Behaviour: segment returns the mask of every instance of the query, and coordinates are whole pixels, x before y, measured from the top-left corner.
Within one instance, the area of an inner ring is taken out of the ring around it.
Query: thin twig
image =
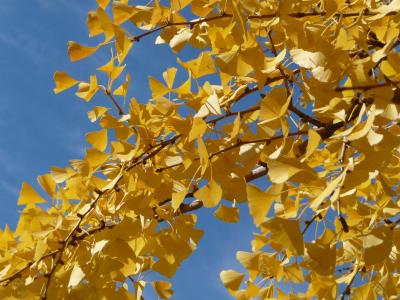
[[[22,273],[33,265],[33,264],[38,263],[43,260],[47,258],[56,256],[61,250],[61,248],[58,249],[50,252],[44,255],[38,259],[39,260],[29,262],[27,265],[14,273],[0,280],[0,284],[4,284],[4,286],[6,286],[12,281],[15,279],[20,277]],[[115,224],[110,225],[106,225],[103,221],[100,227],[96,228],[86,231],[82,234],[76,237],[75,240],[82,240],[87,237],[92,235],[105,229],[109,229],[114,228]]]
[[[380,88],[388,86],[395,84],[400,84],[400,81],[389,81],[387,82],[374,84],[368,85],[363,85],[344,87],[346,86],[340,87],[336,87],[335,90],[337,92],[345,91],[350,90],[362,90],[366,91],[372,89]]]
[[[284,135],[279,135],[269,138],[265,138],[252,140],[244,141],[239,140],[234,144],[232,145],[212,153],[208,156],[208,159],[212,159],[214,157],[223,153],[244,145],[249,144],[265,143],[269,143],[275,140],[281,139],[287,137]],[[170,169],[184,164],[182,163],[178,163],[176,164],[156,169],[155,172],[160,173],[168,169]],[[305,134],[307,133],[306,129],[301,131],[293,132],[294,133],[289,133],[288,136],[292,136]],[[201,159],[198,157],[194,159],[193,160],[193,161],[197,161]]]
[[[337,200],[337,217],[338,217],[341,224],[344,232],[349,232],[349,227],[345,219],[342,214],[341,208],[341,204],[340,197]],[[348,145],[349,144],[345,141],[343,141],[343,144],[341,152],[339,156],[339,162],[342,166],[344,162],[344,160],[345,155]],[[341,167],[341,172],[344,172],[344,167]]]
[[[299,110],[293,103],[293,99],[292,92],[290,89],[288,78],[283,68],[281,63],[280,62],[277,66],[277,67],[281,74],[284,80],[285,90],[286,88],[287,97],[291,97],[290,102],[288,109],[297,115],[302,119],[305,121],[310,123],[318,127],[322,127],[326,126],[326,124],[318,120]],[[275,45],[272,38],[272,34],[269,30],[268,35],[271,45],[271,49],[276,58],[277,54],[278,55]]]
[[[181,22],[167,22],[164,24],[138,35],[128,38],[133,42],[139,42],[143,38],[171,26],[188,26],[192,28],[196,25],[203,23],[225,18],[232,18],[233,14],[222,13],[224,14],[206,18],[203,18],[196,20]],[[302,18],[316,16],[325,16],[327,12],[319,12],[316,11],[312,12],[295,12],[287,14],[289,17],[298,18]],[[358,12],[339,13],[332,15],[335,17],[339,16],[343,18],[352,17],[359,17],[361,14],[365,16],[372,16],[377,14],[377,13],[357,11]],[[272,19],[278,17],[278,13],[270,13],[272,14],[254,15],[247,16],[247,20],[258,19]],[[387,15],[392,15],[395,13],[391,13]]]
[[[95,208],[97,203],[103,195],[110,190],[104,191],[98,191],[98,194],[94,200],[90,204],[89,208],[83,213],[77,213],[79,220],[72,229],[64,240],[60,242],[61,246],[60,251],[54,256],[58,255],[57,259],[55,256],[55,262],[52,267],[50,273],[46,277],[47,279],[44,291],[42,292],[41,299],[46,300],[47,299],[48,287],[55,271],[58,265],[61,264],[62,257],[64,252],[70,243],[72,243],[76,238],[76,233],[80,231],[80,226],[87,215],[92,212]]]
[[[321,214],[319,213],[315,214],[310,220],[306,220],[305,223],[306,225],[302,232],[302,235],[304,235],[313,223],[317,218],[321,218]]]
[[[327,124],[317,119],[316,119],[301,111],[291,102],[288,108],[290,110],[301,118],[302,120],[312,124],[318,127],[325,127]]]
[[[340,300],[344,300],[346,296],[346,295],[350,295],[351,293],[351,288],[354,282],[355,278],[357,275],[359,271],[358,269],[354,274],[350,281],[344,290],[341,295]]]
[[[119,115],[124,115],[124,111],[123,110],[118,103],[114,97],[108,89],[103,86],[99,86],[103,92],[107,95],[114,105],[118,111]]]

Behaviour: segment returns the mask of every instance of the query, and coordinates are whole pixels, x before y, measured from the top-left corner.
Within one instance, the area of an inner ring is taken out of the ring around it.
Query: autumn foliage
[[[76,95],[86,101],[96,101],[96,93],[109,97],[110,108],[97,106],[88,113],[89,121],[98,123],[100,130],[87,134],[88,149],[83,160],[73,160],[68,168],[53,167],[50,173],[38,177],[38,182],[48,196],[46,200],[27,183],[22,184],[18,205],[24,205],[17,228],[0,231],[0,298],[5,299],[141,299],[143,290],[152,287],[162,300],[174,296],[169,280],[201,241],[202,230],[196,227],[196,209],[212,209],[215,217],[225,222],[239,222],[239,209],[247,206],[258,230],[252,242],[252,252],[237,251],[236,257],[246,271],[220,270],[221,282],[236,299],[302,298],[397,299],[400,289],[400,219],[399,215],[400,133],[399,123],[400,85],[400,1],[356,0],[189,0],[153,1],[146,5],[134,5],[124,1],[97,0],[98,8],[88,13],[89,37],[104,36],[102,42],[92,47],[89,41],[69,42],[68,50],[71,61],[78,61],[96,53],[101,48],[110,48],[112,54],[89,78],[77,79],[61,71],[55,73],[55,94],[76,86]],[[177,65],[163,71],[159,78],[148,78],[152,97],[147,102],[137,101],[129,92],[131,78],[125,67],[141,39],[152,39],[158,44],[168,44],[177,57]],[[142,279],[150,271],[161,274],[166,280]],[[178,58],[184,47],[193,56],[190,60]],[[284,286],[299,287],[296,295]]]

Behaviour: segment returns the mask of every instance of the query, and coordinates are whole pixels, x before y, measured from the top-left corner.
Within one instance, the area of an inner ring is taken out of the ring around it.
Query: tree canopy
[[[47,198],[42,196],[27,181],[22,184],[18,205],[24,206],[16,229],[0,231],[0,297],[4,299],[142,299],[143,290],[152,287],[161,299],[173,298],[173,288],[168,280],[201,242],[203,231],[196,227],[196,210],[210,208],[216,218],[228,223],[239,222],[239,210],[247,205],[257,230],[251,244],[252,252],[237,251],[236,257],[245,270],[220,270],[221,282],[233,297],[239,299],[299,298],[342,299],[349,297],[356,299],[396,298],[400,291],[400,203],[399,199],[400,149],[399,107],[400,101],[400,0],[372,0],[187,0],[155,1],[135,6],[127,1],[97,0],[98,7],[87,15],[88,36],[99,42],[71,41],[68,45],[69,58],[74,62],[96,54],[105,62],[88,78],[78,79],[62,71],[55,72],[55,94],[76,86],[76,97],[95,103],[97,93],[109,97],[110,107],[95,106],[88,114],[90,122],[98,122],[99,130],[86,134],[89,147],[83,160],[71,160],[68,168],[53,167],[50,172],[37,178]],[[144,39],[153,39],[156,44],[167,44],[177,56],[177,64],[160,72],[160,78],[149,77],[151,100],[136,99],[129,92],[131,77],[126,67],[137,43]],[[144,276],[149,273],[160,273],[162,280]],[[106,58],[100,48],[111,49],[111,57]]]

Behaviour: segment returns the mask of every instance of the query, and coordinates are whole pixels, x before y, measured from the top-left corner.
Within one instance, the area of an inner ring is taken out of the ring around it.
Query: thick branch
[[[176,214],[177,215],[183,214],[189,212],[197,210],[203,207],[203,204],[201,200],[196,200],[188,204],[186,204],[182,203],[179,208],[179,209]]]

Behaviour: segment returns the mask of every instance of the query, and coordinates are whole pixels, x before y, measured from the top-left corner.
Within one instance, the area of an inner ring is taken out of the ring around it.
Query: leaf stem
[[[124,111],[123,110],[118,103],[114,97],[108,89],[103,86],[100,86],[100,87],[103,91],[109,98],[112,102],[118,111],[119,115],[124,115]]]

